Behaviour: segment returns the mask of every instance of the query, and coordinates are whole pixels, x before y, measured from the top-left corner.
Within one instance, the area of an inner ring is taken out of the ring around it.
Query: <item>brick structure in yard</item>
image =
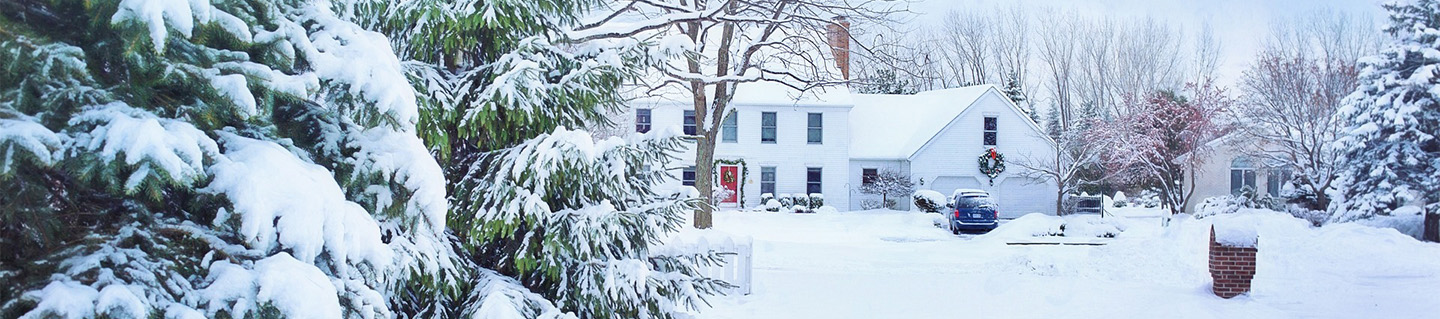
[[[1257,249],[1254,244],[1247,247],[1238,247],[1231,245],[1223,244],[1216,240],[1215,229],[1212,225],[1210,235],[1209,260],[1209,268],[1213,281],[1212,291],[1218,296],[1227,299],[1250,291],[1252,280],[1256,272],[1256,259]]]

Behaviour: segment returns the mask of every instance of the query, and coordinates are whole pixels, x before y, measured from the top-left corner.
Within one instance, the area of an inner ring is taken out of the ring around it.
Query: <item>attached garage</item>
[[[1016,218],[1030,213],[1055,214],[1055,205],[1053,187],[1041,180],[1014,176],[998,182],[997,190],[991,193],[997,198],[1000,208],[1000,218]],[[1047,189],[1052,191],[1045,193]]]

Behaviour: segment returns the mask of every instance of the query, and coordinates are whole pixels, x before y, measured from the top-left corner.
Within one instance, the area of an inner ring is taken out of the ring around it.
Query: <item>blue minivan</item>
[[[957,190],[954,194],[949,205],[952,209],[947,215],[952,233],[958,234],[962,231],[990,231],[998,226],[998,207],[988,192],[977,190]]]

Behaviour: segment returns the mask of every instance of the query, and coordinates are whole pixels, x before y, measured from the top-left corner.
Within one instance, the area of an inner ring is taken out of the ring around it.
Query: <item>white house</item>
[[[920,189],[933,189],[947,194],[958,188],[984,189],[998,198],[1003,217],[1015,217],[1029,212],[1054,213],[1055,184],[1019,177],[1019,166],[1011,165],[992,180],[979,171],[978,158],[993,148],[1008,161],[1054,156],[1052,142],[1024,113],[993,86],[987,85],[923,92],[915,95],[881,95],[851,94],[844,86],[801,94],[778,84],[748,83],[738,88],[733,111],[724,122],[716,149],[717,183],[740,194],[726,203],[734,206],[756,207],[762,194],[823,194],[826,204],[841,210],[861,209],[863,201],[879,197],[858,192],[868,175],[890,168],[910,175]],[[693,133],[692,108],[688,99],[655,97],[636,100],[623,122],[640,132],[675,125]],[[686,183],[693,183],[694,151],[681,153],[678,174]],[[897,202],[908,208],[908,194],[900,194]]]
[[[1033,212],[1054,214],[1057,188],[1053,181],[1022,177],[1019,173],[1022,168],[1012,163],[1019,160],[1041,160],[1054,157],[1054,142],[1011,101],[992,85],[981,85],[923,92],[913,95],[854,95],[855,105],[851,112],[850,184],[857,185],[864,182],[866,176],[889,168],[908,173],[920,189],[931,189],[948,195],[956,189],[981,189],[987,191],[999,200],[1001,217],[1010,218]],[[980,157],[989,155],[992,149],[1010,163],[1005,170],[992,179],[980,171]],[[877,200],[878,196],[854,193],[849,207],[860,207],[864,200]],[[901,197],[902,206],[909,200]]]
[[[1239,134],[1230,134],[1207,143],[1209,149],[1207,160],[1194,170],[1186,172],[1185,178],[1194,182],[1193,193],[1184,210],[1188,213],[1194,213],[1197,206],[1207,198],[1228,195],[1237,195],[1247,187],[1258,192],[1264,192],[1273,197],[1278,197],[1286,187],[1293,174],[1293,170],[1274,163],[1265,163],[1256,155],[1264,146],[1257,143],[1246,143],[1237,141]]]

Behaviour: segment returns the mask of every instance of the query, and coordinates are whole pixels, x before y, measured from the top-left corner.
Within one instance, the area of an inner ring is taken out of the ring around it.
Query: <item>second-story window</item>
[[[637,109],[636,112],[635,127],[635,131],[641,133],[646,133],[650,131],[651,127],[651,109]]]
[[[764,143],[772,144],[776,143],[776,135],[777,127],[776,112],[762,112],[761,129],[761,142]]]
[[[823,117],[821,113],[808,113],[807,119],[808,123],[807,143],[812,144],[822,144],[823,138]]]
[[[685,110],[684,113],[684,127],[683,125],[684,134],[689,135],[696,135],[697,131],[696,120],[696,116],[695,111],[691,110]]]
[[[996,117],[984,117],[984,124],[983,141],[985,146],[993,146],[997,145],[998,121]]]
[[[737,116],[734,111],[727,115],[722,123],[722,127],[721,138],[722,142],[733,143],[738,141],[738,133]]]

